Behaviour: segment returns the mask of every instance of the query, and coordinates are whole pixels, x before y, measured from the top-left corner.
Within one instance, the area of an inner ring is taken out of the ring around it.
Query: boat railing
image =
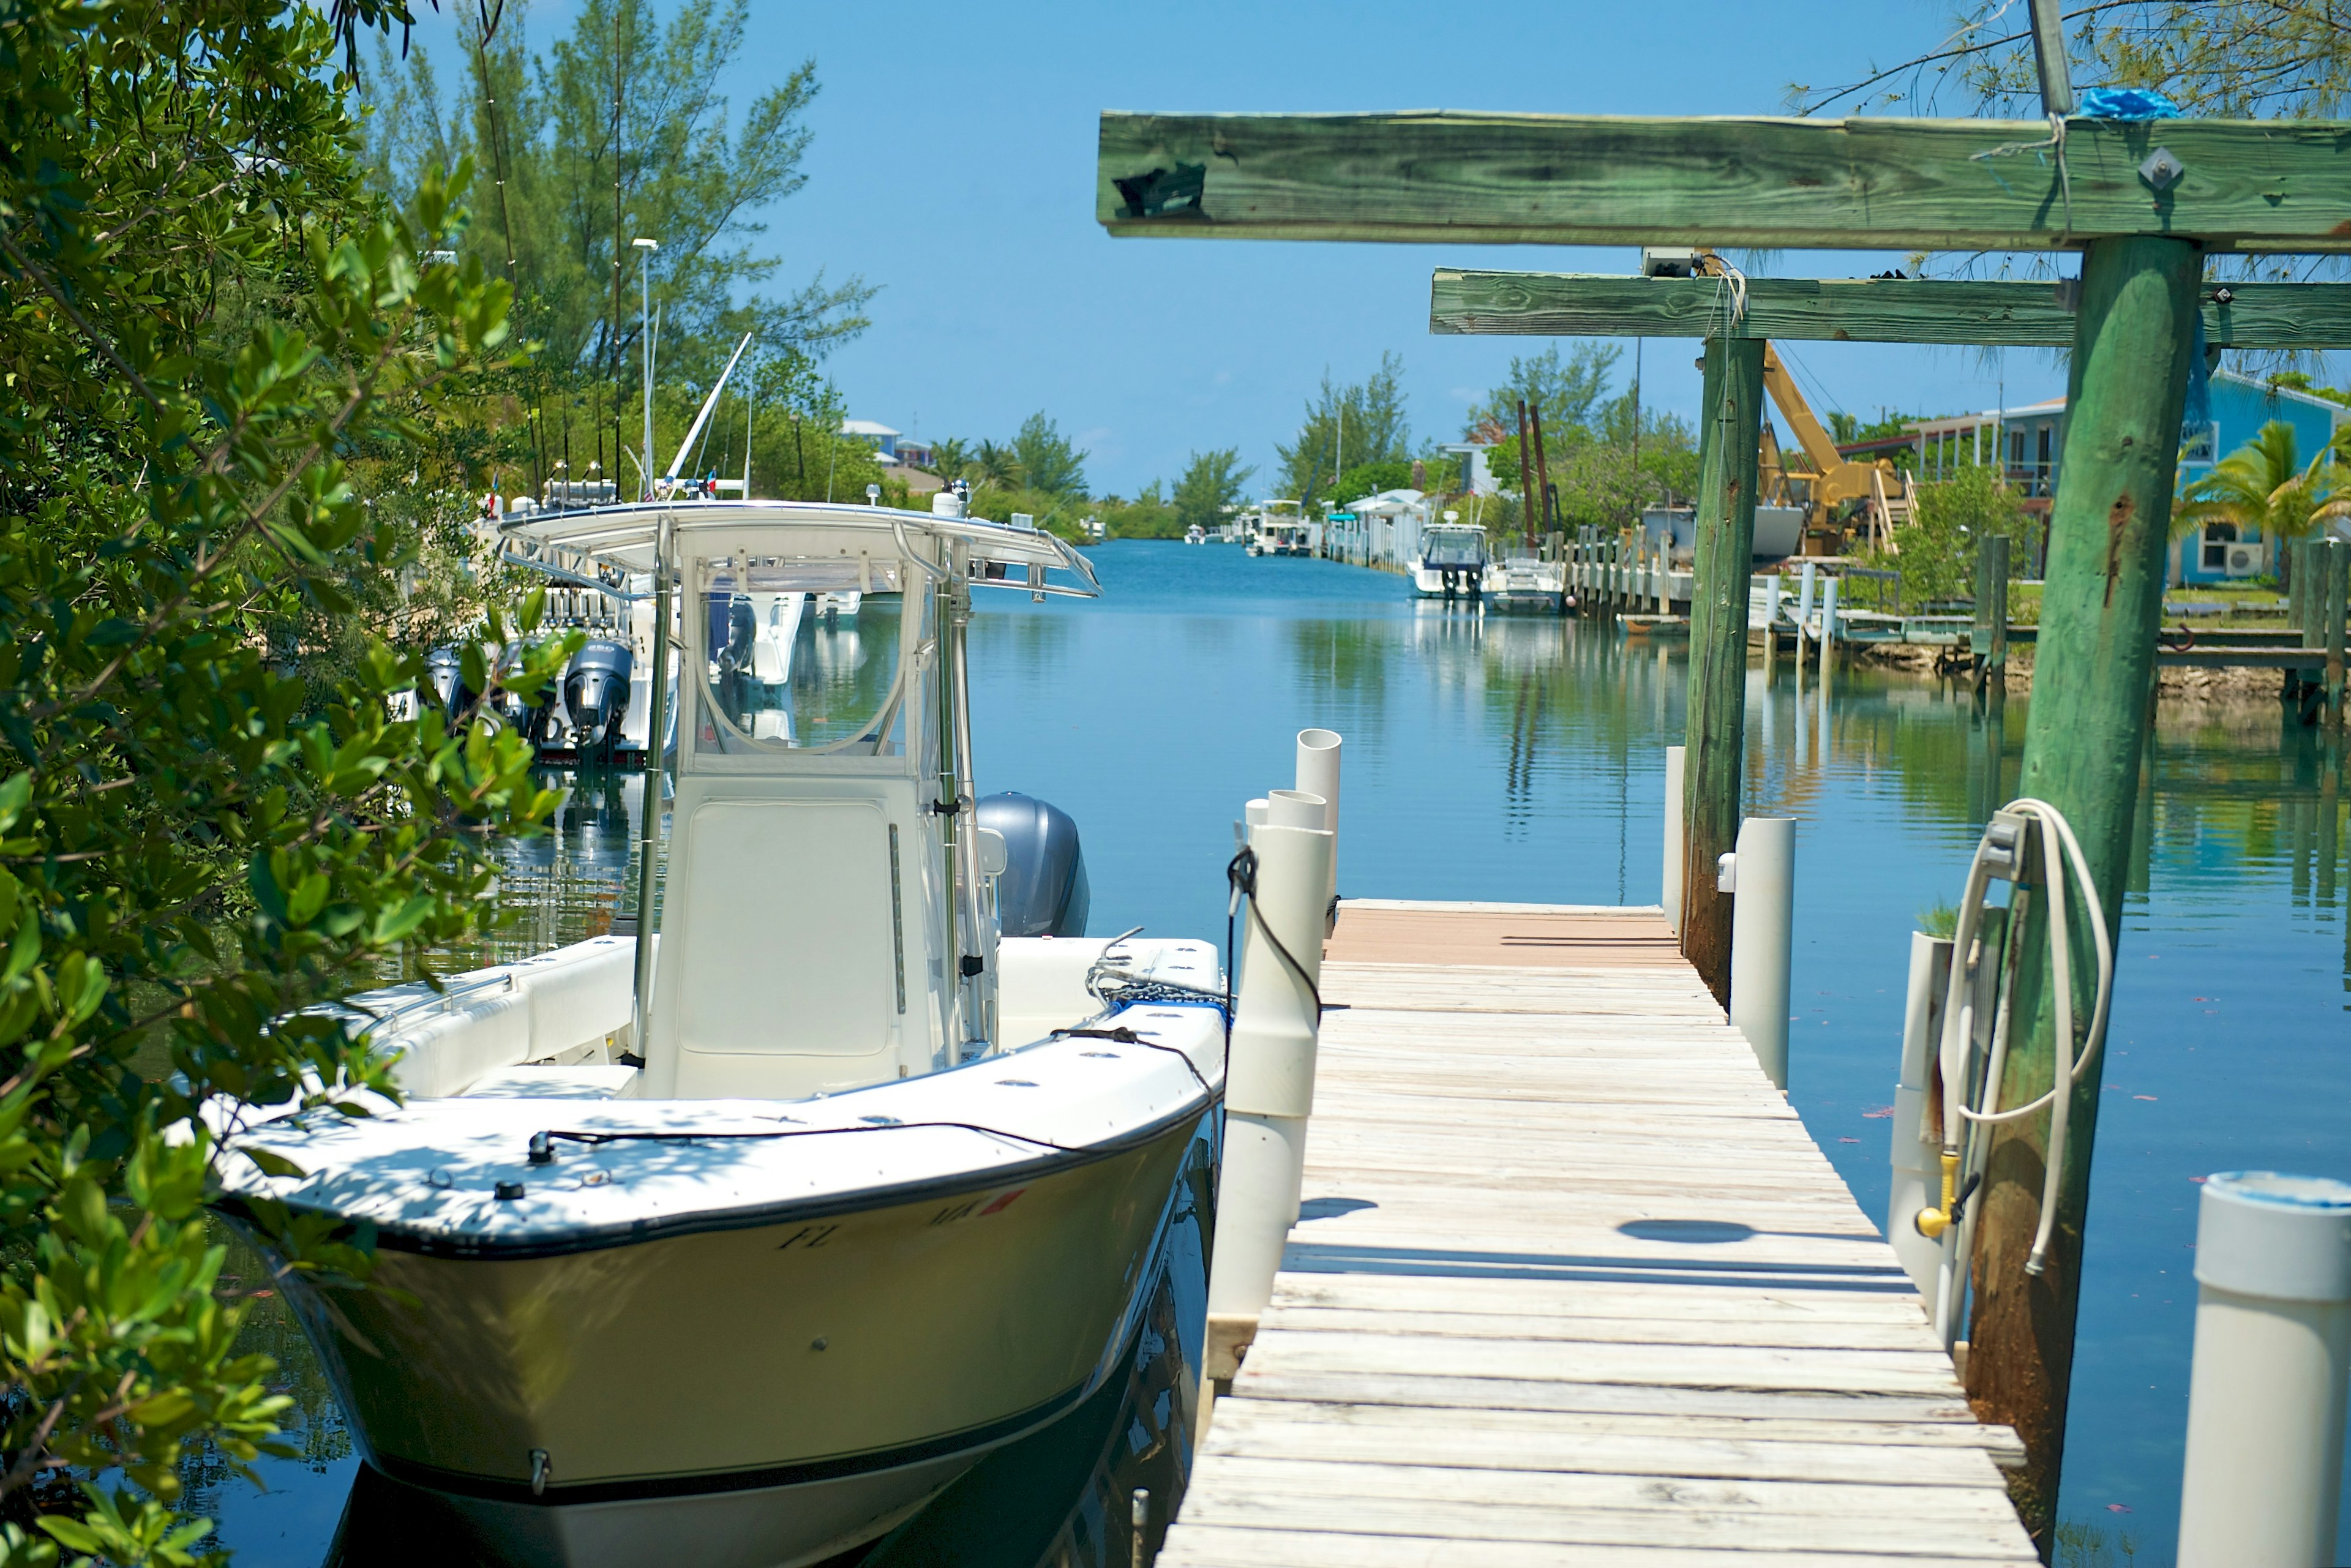
[[[469,981],[448,985],[381,1012],[366,1005],[364,995],[345,999],[340,1008],[371,1019],[376,1029],[419,1013],[451,1010],[462,1001],[490,990],[514,991],[519,987],[515,970],[509,967],[492,974],[474,977]]]

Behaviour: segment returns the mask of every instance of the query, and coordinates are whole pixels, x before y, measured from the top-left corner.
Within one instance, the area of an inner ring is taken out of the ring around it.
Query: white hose
[[[2010,1026],[2005,970],[1987,1050],[1977,1061],[1975,977],[1982,966],[1980,930],[1991,873],[1989,834],[1971,862],[1955,932],[1938,1060],[1941,1077],[1945,1152],[1960,1156],[1960,1168],[1980,1181],[1989,1157],[1989,1136],[1975,1130],[2014,1122],[2048,1109],[2051,1119],[2038,1227],[2025,1267],[2027,1274],[2040,1275],[2053,1232],[2074,1088],[2092,1067],[2103,1045],[2112,995],[2113,951],[2103,906],[2077,838],[2062,813],[2045,800],[2023,797],[2004,808],[2004,813],[2029,819],[2039,827],[2053,997],[2055,1060],[2052,1089],[2024,1104],[2001,1108],[1998,1103]],[[2080,894],[2095,950],[2097,983],[2088,1026],[2076,1052],[2070,930],[2065,908],[2068,873]],[[1973,1230],[1971,1209],[1964,1225],[1952,1225],[1943,1232],[1945,1258],[1935,1315],[1947,1343],[1951,1340],[1963,1273],[1958,1262]],[[1970,1095],[1971,1067],[1983,1069]]]

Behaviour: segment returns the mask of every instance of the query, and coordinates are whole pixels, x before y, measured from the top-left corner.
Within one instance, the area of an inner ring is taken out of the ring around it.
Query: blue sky
[[[1101,110],[1355,110],[1416,108],[1643,114],[1780,113],[1789,82],[1841,82],[1931,48],[1950,25],[1942,0],[1826,0],[1801,7],[1695,0],[1642,5],[1573,5],[1462,12],[1387,3],[1291,5],[816,6],[758,2],[730,89],[737,105],[812,55],[821,84],[805,190],[763,215],[789,283],[822,268],[880,283],[870,331],[831,361],[854,413],[924,435],[1003,436],[1041,407],[1088,449],[1095,490],[1123,494],[1181,468],[1189,452],[1231,445],[1266,475],[1323,373],[1358,381],[1390,350],[1403,356],[1415,436],[1458,436],[1465,409],[1534,342],[1428,335],[1427,277],[1436,265],[1629,272],[1628,249],[1109,240],[1092,217],[1096,118]],[[2011,405],[2063,392],[2063,369],[2053,354],[2010,350],[2003,365],[1975,350],[1811,343],[1789,356],[1817,409],[1958,411],[1994,406],[2003,373]],[[1646,399],[1688,415],[1698,397],[1693,344],[1656,340],[1643,355]],[[1752,268],[1783,275],[1862,276],[1900,260],[1891,255],[1783,252]],[[538,5],[526,19],[537,48],[569,23],[569,5]],[[447,24],[430,21],[417,34],[456,79]]]

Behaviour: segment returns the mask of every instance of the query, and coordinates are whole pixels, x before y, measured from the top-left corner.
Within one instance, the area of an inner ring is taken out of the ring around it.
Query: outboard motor
[[[751,687],[756,680],[755,662],[758,630],[755,612],[747,595],[732,595],[722,609],[714,594],[711,614],[712,648],[716,668],[716,688],[729,716],[739,720],[751,706]]]
[[[997,882],[997,902],[1002,936],[1009,937],[1083,936],[1091,898],[1077,825],[1070,815],[1050,803],[1016,792],[1003,792],[981,799],[975,807],[977,825],[1001,834],[1007,844],[1007,869]]]
[[[706,594],[707,636],[705,646],[707,658],[723,668],[729,665],[731,653],[735,666],[748,667],[750,644],[758,631],[749,596],[721,589]]]
[[[562,682],[563,702],[573,728],[573,744],[581,752],[617,746],[629,704],[633,654],[626,644],[601,638],[588,641],[568,664]]]
[[[498,661],[499,687],[492,695],[489,706],[499,721],[536,747],[544,746],[556,738],[555,710],[559,684],[551,680],[534,697],[515,685],[528,656],[526,648],[517,644],[501,650]]]
[[[454,716],[473,705],[479,695],[464,684],[461,657],[455,649],[444,646],[434,649],[427,655],[425,664],[431,700],[442,712],[444,725],[455,725]]]

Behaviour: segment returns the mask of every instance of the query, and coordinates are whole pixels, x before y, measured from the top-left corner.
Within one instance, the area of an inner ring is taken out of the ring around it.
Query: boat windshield
[[[1483,566],[1489,559],[1483,529],[1475,528],[1437,526],[1426,534],[1424,559],[1430,566]]]
[[[935,586],[951,568],[967,573],[969,588],[1089,597],[1100,591],[1089,562],[1073,547],[1048,533],[957,516],[802,503],[707,501],[639,505],[532,515],[508,523],[502,532],[503,559],[561,580],[638,598],[659,591],[655,564],[664,561],[675,591],[681,707],[674,732],[692,754],[835,753],[907,757],[907,705],[916,701],[916,727],[931,722],[914,686],[936,634],[925,617]]]
[[[694,736],[697,753],[740,753],[785,749],[900,755],[902,564],[893,560],[716,557],[693,559],[685,606],[689,666],[700,675]]]

